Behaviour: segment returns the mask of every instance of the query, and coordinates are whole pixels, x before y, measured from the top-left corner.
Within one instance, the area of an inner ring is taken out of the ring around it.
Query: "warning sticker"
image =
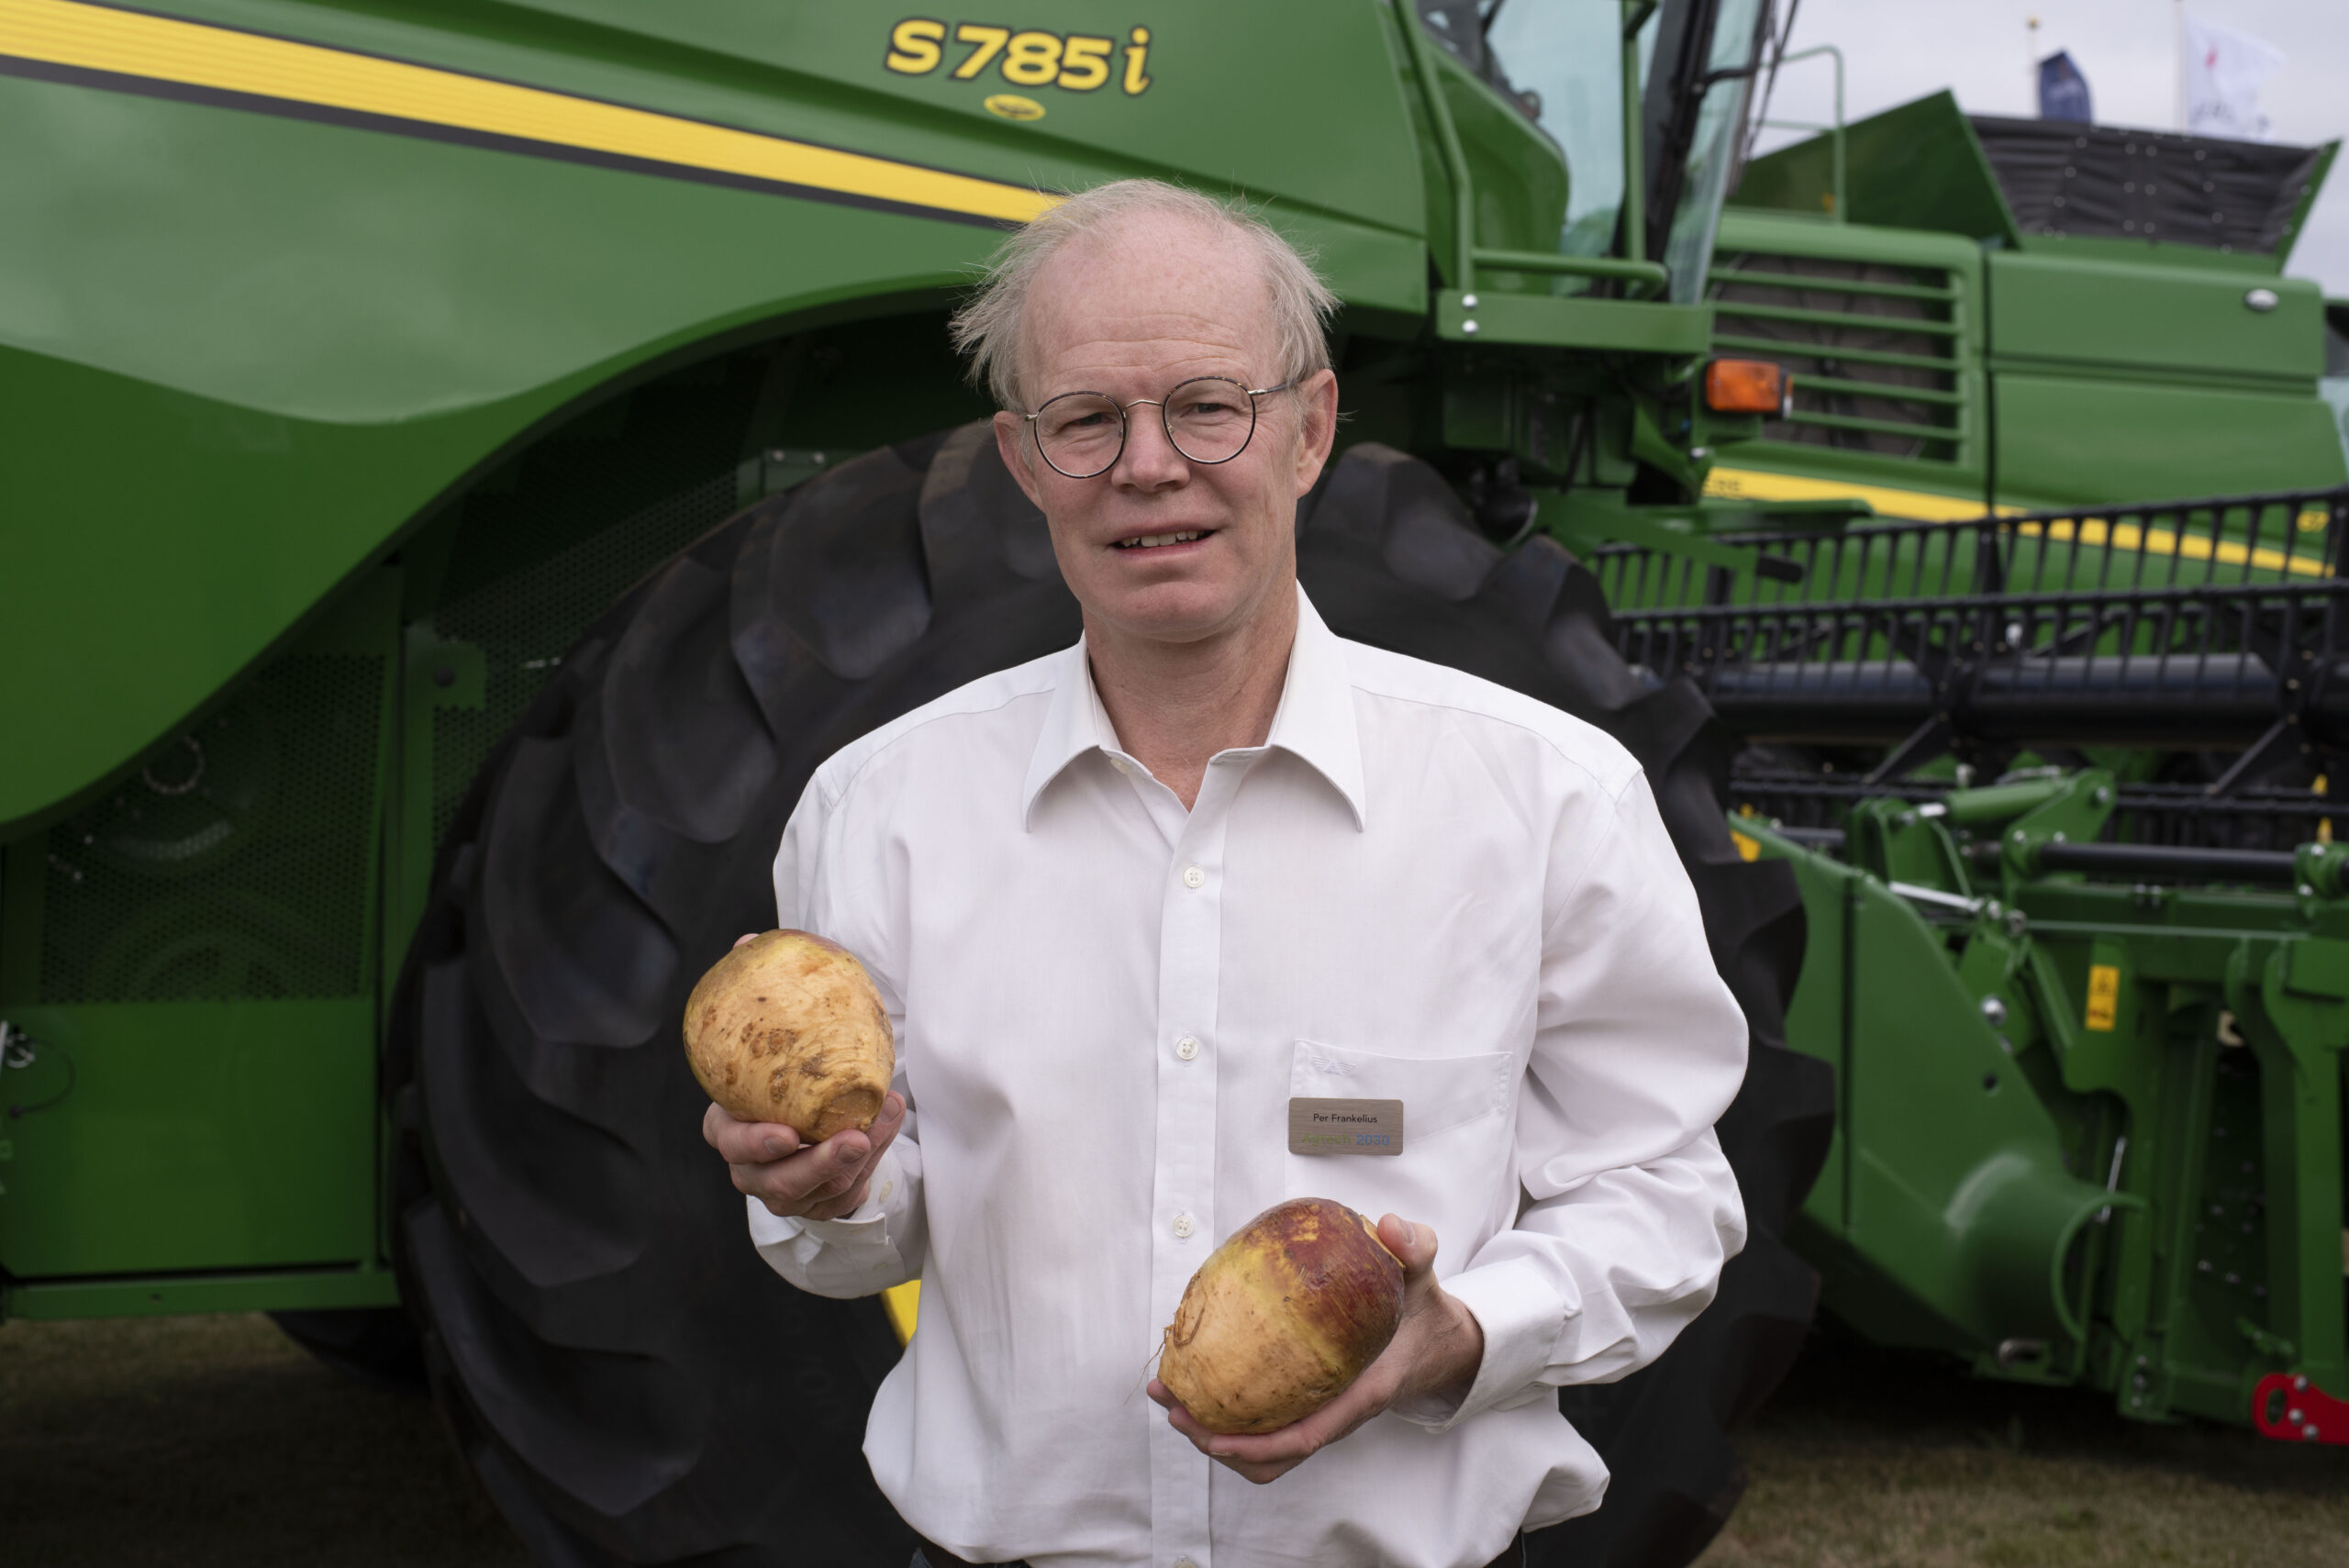
[[[2120,972],[2118,966],[2108,964],[2093,964],[2089,972],[2084,1027],[2092,1031],[2109,1032],[2116,1028],[2118,1001],[2120,989]]]

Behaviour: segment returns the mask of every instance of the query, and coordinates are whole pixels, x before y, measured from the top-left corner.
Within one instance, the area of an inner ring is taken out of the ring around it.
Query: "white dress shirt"
[[[1092,682],[1084,645],[967,684],[854,742],[818,770],[787,828],[774,868],[780,923],[833,937],[863,958],[891,1010],[909,1118],[856,1213],[833,1222],[779,1219],[750,1202],[751,1238],[777,1272],[804,1290],[854,1297],[921,1277],[919,1329],[875,1397],[864,1449],[880,1487],[918,1531],[965,1559],[1052,1564],[1358,1564],[1464,1568],[1493,1559],[1517,1532],[1595,1508],[1608,1473],[1557,1407],[1558,1385],[1614,1380],[1652,1360],[1707,1303],[1745,1234],[1742,1201],[1711,1129],[1742,1078],[1746,1029],[1709,957],[1697,903],[1637,763],[1602,731],[1531,699],[1454,671],[1337,639],[1300,595],[1300,623],[1268,743],[1215,756],[1191,810],[1120,748]],[[1482,1367],[1457,1406],[1386,1412],[1271,1485],[1257,1487],[1202,1456],[1142,1391],[1185,1284],[1219,1241],[1274,1203],[1312,1195],[1433,1226],[1439,1277],[1483,1327]],[[1286,1129],[1291,1095],[1402,1100],[1406,1147],[1399,1157],[1291,1155]]]

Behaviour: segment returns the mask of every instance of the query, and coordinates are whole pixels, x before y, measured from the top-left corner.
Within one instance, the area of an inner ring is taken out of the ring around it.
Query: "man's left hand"
[[[1267,1484],[1398,1402],[1431,1396],[1464,1396],[1481,1364],[1485,1342],[1481,1326],[1464,1305],[1442,1288],[1432,1273],[1438,1245],[1434,1229],[1388,1214],[1379,1223],[1379,1238],[1405,1266],[1405,1293],[1401,1318],[1393,1340],[1351,1385],[1321,1409],[1271,1433],[1224,1436],[1208,1431],[1154,1376],[1148,1385],[1149,1396],[1169,1411],[1169,1422],[1211,1457],[1254,1484]]]

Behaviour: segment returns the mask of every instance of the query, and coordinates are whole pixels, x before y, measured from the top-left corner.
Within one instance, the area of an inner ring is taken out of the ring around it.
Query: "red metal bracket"
[[[2264,1436],[2280,1440],[2309,1441],[2349,1445],[2349,1402],[2335,1398],[2315,1386],[2305,1375],[2276,1372],[2262,1378],[2254,1390],[2251,1405],[2252,1422]]]

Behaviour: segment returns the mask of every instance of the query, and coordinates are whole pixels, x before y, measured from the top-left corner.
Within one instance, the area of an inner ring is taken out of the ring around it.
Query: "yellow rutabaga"
[[[1404,1296],[1403,1268],[1363,1215],[1330,1199],[1306,1198],[1286,1201],[1261,1214],[1221,1244],[1193,1276],[1163,1336],[1158,1377],[1200,1424],[1216,1433],[1264,1433],[1298,1420],[1337,1397],[1383,1351],[1397,1331]]]
[[[895,1071],[894,1038],[886,1011],[867,973],[852,954],[834,942],[807,932],[787,929],[765,932],[728,952],[696,984],[686,1004],[683,1037],[691,1070],[710,1097],[740,1120],[787,1124],[811,1145],[849,1128],[868,1129],[880,1113]]]

